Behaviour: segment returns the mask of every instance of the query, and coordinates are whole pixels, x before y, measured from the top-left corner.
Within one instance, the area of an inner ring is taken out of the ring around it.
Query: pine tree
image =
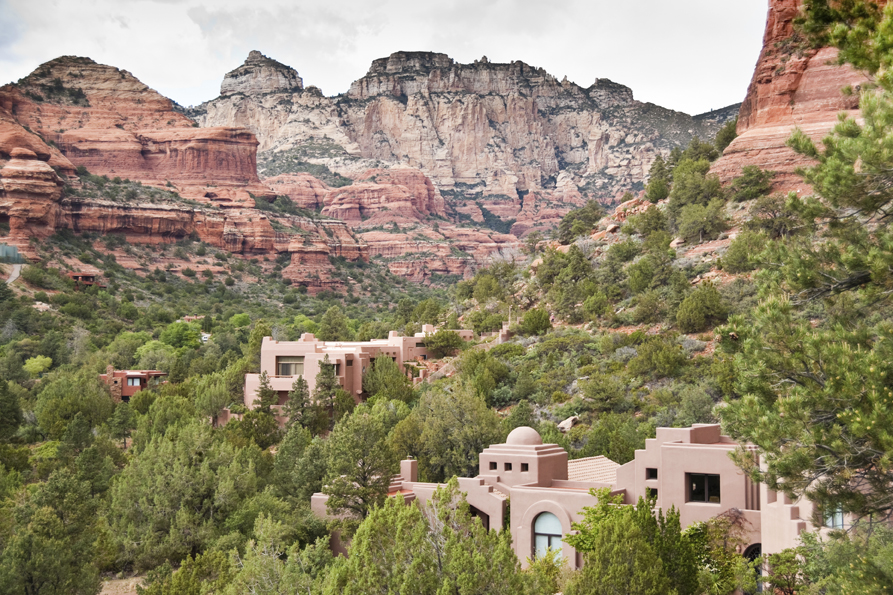
[[[308,384],[302,376],[298,376],[293,383],[292,387],[288,394],[288,398],[283,407],[282,413],[287,418],[286,423],[286,429],[290,429],[294,426],[298,426],[307,428],[311,422],[310,410],[312,406]]]
[[[325,355],[319,367],[319,371],[315,379],[315,385],[313,393],[313,400],[316,405],[320,407],[329,414],[333,413],[334,401],[337,392],[340,388],[336,374],[335,365],[330,362],[328,354]]]
[[[11,439],[16,433],[23,420],[23,416],[18,397],[9,390],[7,381],[0,376],[0,442],[7,441]]]
[[[263,371],[260,375],[260,383],[256,392],[256,396],[257,410],[268,414],[272,412],[271,407],[278,403],[278,393],[271,386],[267,372]]]

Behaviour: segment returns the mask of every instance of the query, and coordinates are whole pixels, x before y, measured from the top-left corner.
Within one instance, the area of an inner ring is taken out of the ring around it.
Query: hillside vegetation
[[[720,422],[726,434],[757,446],[765,465],[740,452],[735,462],[754,479],[793,498],[807,496],[825,513],[845,512],[857,520],[848,532],[804,534],[801,547],[767,557],[764,586],[780,593],[886,593],[893,582],[893,533],[885,523],[893,512],[893,307],[893,236],[890,232],[893,89],[889,68],[893,8],[812,0],[800,28],[814,43],[839,45],[842,58],[875,75],[878,87],[861,91],[864,124],[845,119],[819,147],[796,131],[789,144],[816,164],[802,173],[814,195],[772,195],[772,174],[749,166],[726,188],[708,170],[735,133],[730,125],[712,143],[695,139],[654,164],[642,199],[630,197],[610,215],[593,202],[567,215],[550,239],[532,235],[521,251],[503,251],[471,278],[439,291],[413,285],[374,264],[332,261],[338,273],[365,293],[308,295],[280,279],[284,262],[240,260],[191,239],[149,249],[127,245],[121,238],[59,233],[42,247],[43,264],[25,266],[21,280],[0,290],[0,594],[96,594],[103,575],[146,574],[141,593],[157,595],[188,593],[633,593],[720,594],[756,590],[757,575],[739,551],[741,529],[724,516],[684,529],[676,511],[653,511],[653,500],[622,508],[603,490],[570,541],[585,556],[584,570],[572,572],[551,554],[522,570],[505,532],[487,531],[472,515],[454,478],[477,475],[479,451],[526,425],[576,458],[603,455],[618,463],[629,462],[658,428]],[[425,323],[489,333],[508,323],[513,338],[465,344],[443,330],[430,339],[446,367],[416,388],[387,357],[363,378],[368,401],[356,406],[325,367],[312,393],[295,381],[281,430],[271,409],[277,395],[262,383],[259,408],[248,412],[241,404],[245,373],[258,372],[262,337],[292,340],[309,331],[326,340],[369,340],[396,330],[412,335]],[[386,498],[389,478],[408,456],[418,460],[420,480],[445,484],[424,507]],[[107,367],[163,370],[168,381],[139,392],[127,403],[115,403],[99,376]],[[76,288],[65,272],[88,266],[101,271],[107,287]],[[325,522],[310,512],[310,496],[324,491],[337,521]],[[335,557],[328,547],[333,530],[350,539],[350,557]],[[225,408],[244,415],[223,425],[215,423]],[[139,274],[117,264],[124,257],[143,263]],[[93,180],[84,191],[103,193],[108,181]],[[566,434],[556,424],[577,417]]]

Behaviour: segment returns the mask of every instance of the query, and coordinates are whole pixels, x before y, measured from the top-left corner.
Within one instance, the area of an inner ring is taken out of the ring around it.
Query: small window
[[[655,468],[646,468],[646,480],[657,480],[658,478],[658,470]]]
[[[346,367],[352,367],[353,365],[353,360],[347,360],[346,363]]]
[[[507,471],[512,471],[512,463],[505,463],[504,466],[504,470]]]
[[[525,463],[522,463],[521,466],[521,472],[528,472],[529,470],[529,464]]]
[[[426,346],[424,342],[417,342],[415,346],[417,348],[423,348]]]
[[[827,528],[836,529],[840,529],[844,528],[844,515],[842,509],[838,507],[834,510],[824,514],[824,526]]]
[[[687,474],[688,482],[688,502],[696,502],[720,503],[720,476],[715,474]]]
[[[127,378],[127,386],[141,386],[140,378],[134,377],[131,377]]]
[[[646,488],[646,493],[649,497],[657,499],[658,495],[658,490],[653,488]]]
[[[494,471],[498,469],[498,465],[497,462],[493,461],[492,460],[489,464],[489,469]]]
[[[303,375],[304,371],[304,356],[278,356],[276,359],[276,376],[292,376]]]

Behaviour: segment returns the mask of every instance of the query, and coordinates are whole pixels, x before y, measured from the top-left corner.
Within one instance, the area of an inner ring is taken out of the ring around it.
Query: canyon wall
[[[802,8],[803,0],[770,0],[763,46],[745,99],[741,106],[737,128],[738,135],[711,169],[726,183],[739,174],[743,166],[750,165],[777,172],[774,182],[776,191],[809,193],[810,189],[793,171],[811,162],[784,145],[797,126],[817,142],[828,134],[837,122],[841,112],[858,118],[859,89],[870,80],[864,74],[846,65],[837,65],[837,50],[833,48],[813,48],[794,30],[793,21]],[[849,86],[854,92],[846,95],[842,90]]]
[[[348,177],[358,177],[366,169],[408,165],[423,172],[443,194],[448,212],[481,220],[481,206],[504,221],[515,220],[520,233],[550,225],[552,217],[541,217],[535,205],[542,203],[547,211],[568,211],[591,198],[614,203],[624,191],[641,189],[654,157],[697,136],[709,139],[736,110],[727,110],[725,117],[703,120],[635,100],[630,88],[601,78],[586,89],[521,62],[494,64],[484,58],[471,64],[459,64],[444,54],[425,52],[398,52],[374,61],[367,74],[353,83],[345,95],[327,98],[316,89],[286,89],[276,83],[235,94],[226,91],[235,84],[231,73],[223,80],[220,97],[187,112],[203,126],[240,126],[256,133],[265,162],[275,166],[275,174],[307,171],[299,168],[286,172],[288,158],[321,165]],[[251,57],[236,72],[265,70],[273,81],[286,77],[285,67],[276,76]],[[524,201],[531,193],[538,201]],[[261,165],[261,176],[271,174]]]

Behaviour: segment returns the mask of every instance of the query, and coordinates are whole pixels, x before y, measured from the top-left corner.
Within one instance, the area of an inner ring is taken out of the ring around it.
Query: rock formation
[[[49,236],[55,231],[59,214],[59,201],[62,195],[63,181],[47,163],[38,159],[38,155],[33,150],[22,148],[16,148],[9,150],[10,159],[0,171],[0,218],[9,224],[9,232],[3,243],[15,246],[24,254],[31,255],[30,238],[35,237],[39,238]]]
[[[45,63],[20,82],[0,87],[0,107],[20,125],[37,133],[45,143],[57,146],[71,164],[86,167],[94,174],[133,179],[157,186],[171,185],[187,197],[224,206],[253,206],[252,196],[275,196],[258,179],[256,171],[256,140],[250,131],[231,127],[197,128],[192,120],[176,110],[172,102],[148,87],[126,71],[96,63],[90,59],[67,56]],[[10,139],[3,144],[13,146],[22,141]]]
[[[809,192],[809,188],[794,172],[795,168],[808,164],[809,160],[784,145],[796,126],[816,141],[820,140],[836,125],[839,112],[844,112],[852,116],[858,116],[859,87],[869,81],[866,76],[848,66],[836,65],[837,50],[833,48],[812,49],[794,30],[793,23],[803,4],[802,0],[770,0],[763,45],[747,95],[740,109],[737,131],[738,136],[711,169],[726,183],[737,176],[744,165],[755,165],[778,173],[774,181],[776,190]],[[850,86],[855,93],[846,96],[841,89]]]
[[[583,198],[593,198],[612,203],[624,190],[640,188],[655,156],[698,135],[711,139],[722,121],[700,119],[634,100],[631,89],[601,78],[588,88],[554,78],[545,71],[520,62],[499,65],[485,60],[460,65],[445,55],[427,52],[399,52],[373,62],[368,74],[354,82],[346,95],[327,99],[311,88],[258,94],[228,94],[203,104],[189,113],[203,126],[242,126],[257,134],[262,153],[306,148],[307,159],[355,178],[359,168],[406,165],[422,170],[443,193],[450,207],[474,209],[477,200],[495,195],[515,202],[514,215],[520,212],[525,194],[554,190],[559,176],[565,173]],[[313,150],[322,141],[328,145],[328,151]]]
[[[242,65],[226,74],[221,85],[220,96],[236,94],[250,95],[294,90],[299,91],[303,89],[303,81],[294,69],[267,57],[257,51],[251,51],[248,57]]]

